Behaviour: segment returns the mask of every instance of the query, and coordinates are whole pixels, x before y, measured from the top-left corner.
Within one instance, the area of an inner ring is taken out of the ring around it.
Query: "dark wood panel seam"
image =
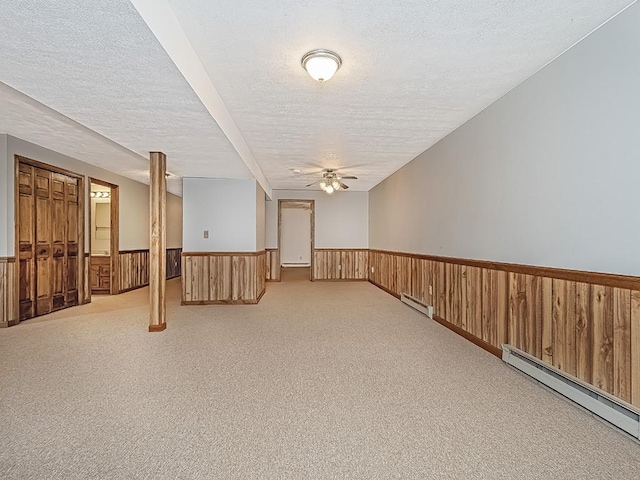
[[[244,300],[213,300],[191,301],[182,301],[181,305],[185,306],[194,305],[253,305],[257,304],[262,295],[258,299]]]
[[[264,250],[254,252],[182,252],[182,257],[191,256],[259,256],[264,254],[267,252]]]
[[[365,278],[353,278],[335,279],[319,278],[315,278],[314,281],[321,282],[344,282],[365,281],[369,281],[369,279]]]
[[[515,273],[573,281],[634,290],[640,290],[640,277],[632,276],[564,269],[557,268],[497,262],[446,257],[371,249],[370,253],[375,253],[433,261],[437,262],[489,269],[511,273]]]
[[[392,291],[370,279],[369,278],[369,282],[381,289],[387,293],[399,299],[402,297],[398,294]]]
[[[313,251],[320,252],[367,252],[370,250],[366,248],[317,248]]]
[[[497,357],[501,359],[502,357],[502,349],[494,346],[487,342],[473,335],[459,327],[455,325],[448,322],[440,317],[434,315],[433,320],[457,334]]]

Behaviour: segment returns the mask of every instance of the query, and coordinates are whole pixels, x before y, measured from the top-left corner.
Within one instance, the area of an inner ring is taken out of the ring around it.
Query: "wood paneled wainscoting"
[[[405,292],[434,307],[434,316],[436,320],[496,355],[501,355],[501,345],[507,343],[636,407],[640,407],[640,277],[624,276],[558,269],[371,250],[369,276],[371,282],[395,296]]]
[[[16,288],[15,273],[16,260],[15,257],[0,257],[0,327],[6,327],[14,325],[18,323],[18,314]]]
[[[265,291],[266,275],[266,251],[258,252],[187,252],[182,254],[183,260],[182,283],[182,305],[205,304],[254,304],[258,303]]]
[[[181,276],[182,264],[182,248],[166,248],[166,278],[169,279],[176,278]]]
[[[314,268],[313,279],[318,281],[327,280],[368,280],[368,273],[369,255],[367,249],[315,249],[313,253],[314,257],[313,268]]]
[[[119,270],[120,277],[119,281],[120,293],[126,292],[149,285],[149,249],[140,249],[138,250],[127,250],[119,252],[120,272]]]
[[[149,285],[149,249],[139,249],[137,250],[123,250],[119,252],[120,270],[120,293],[122,293]],[[174,278],[181,275],[182,260],[181,256],[182,248],[166,248],[166,275],[167,279]]]
[[[265,272],[267,281],[281,281],[281,269],[280,260],[279,249],[266,249],[266,263]]]

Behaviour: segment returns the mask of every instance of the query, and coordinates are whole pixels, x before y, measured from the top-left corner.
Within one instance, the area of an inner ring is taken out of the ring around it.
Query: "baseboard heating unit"
[[[608,394],[576,378],[566,374],[551,366],[544,364],[534,357],[509,345],[502,345],[503,353],[502,360],[564,396],[634,437],[640,439],[640,411]]]
[[[431,318],[433,318],[433,306],[428,305],[417,299],[402,292],[401,297],[401,301],[422,313]]]

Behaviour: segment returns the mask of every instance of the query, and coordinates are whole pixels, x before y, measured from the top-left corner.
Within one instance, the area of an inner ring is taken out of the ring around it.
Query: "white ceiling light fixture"
[[[319,82],[323,82],[332,78],[342,64],[342,59],[337,53],[324,49],[315,49],[305,54],[302,58],[301,63],[303,67],[313,79]]]
[[[97,191],[93,192],[94,191],[90,192],[90,197],[93,198],[110,198],[110,192],[108,191]]]

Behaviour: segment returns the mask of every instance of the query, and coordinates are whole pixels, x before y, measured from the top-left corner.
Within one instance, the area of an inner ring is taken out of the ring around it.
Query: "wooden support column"
[[[149,267],[150,305],[149,332],[160,332],[166,328],[166,225],[166,154],[159,152],[150,152],[150,248]]]

